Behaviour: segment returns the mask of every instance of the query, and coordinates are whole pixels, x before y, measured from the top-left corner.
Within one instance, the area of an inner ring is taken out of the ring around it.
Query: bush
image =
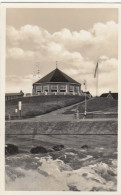
[[[64,145],[57,145],[53,146],[53,148],[55,151],[59,151],[63,149],[64,149]]]
[[[47,149],[41,146],[37,146],[37,147],[31,149],[30,152],[34,154],[43,153],[47,153],[48,152]]]
[[[5,154],[7,155],[11,155],[16,154],[20,151],[18,151],[18,147],[16,145],[10,144],[6,144],[5,147]]]

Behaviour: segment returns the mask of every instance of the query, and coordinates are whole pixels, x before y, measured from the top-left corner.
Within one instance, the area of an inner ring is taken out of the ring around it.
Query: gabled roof
[[[51,72],[33,84],[45,83],[50,82],[66,82],[79,84],[81,83],[79,83],[64,73],[57,68]]]
[[[115,99],[117,100],[118,98],[118,93],[104,93],[99,97],[108,97],[110,95]]]

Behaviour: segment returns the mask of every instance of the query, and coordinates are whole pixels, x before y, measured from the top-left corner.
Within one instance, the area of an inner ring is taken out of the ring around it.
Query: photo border
[[[101,194],[108,194],[117,195],[121,194],[121,149],[120,145],[121,141],[121,134],[120,130],[121,124],[121,110],[121,99],[120,95],[121,87],[121,57],[120,53],[121,49],[121,4],[115,3],[107,4],[109,3],[91,3],[93,4],[87,3],[80,3],[82,2],[74,3],[73,2],[69,3],[65,2],[65,3],[47,3],[39,2],[41,3],[36,3],[32,2],[34,3],[3,3],[1,4],[0,15],[1,19],[0,24],[1,34],[0,55],[0,124],[1,122],[0,129],[0,144],[1,142],[0,149],[0,156],[1,154],[0,161],[0,189],[2,193],[0,194],[11,195],[18,195],[25,194],[30,195],[47,194],[55,194],[59,195],[63,193],[70,194],[81,193],[82,195],[85,194],[87,195],[93,193],[100,195]],[[98,191],[100,192],[90,192],[84,191],[77,192],[69,191],[5,191],[5,157],[4,153],[5,137],[5,74],[6,68],[5,70],[6,48],[6,33],[5,35],[6,29],[6,8],[48,8],[79,8],[79,4],[82,8],[118,8],[119,10],[119,17],[118,15],[119,21],[118,25],[119,27],[118,36],[119,40],[118,41],[118,91],[119,95],[118,100],[118,164],[117,185],[117,191],[115,192],[110,191],[104,192]]]

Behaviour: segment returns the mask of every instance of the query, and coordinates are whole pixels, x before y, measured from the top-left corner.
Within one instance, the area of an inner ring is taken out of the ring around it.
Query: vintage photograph
[[[117,188],[118,128],[118,20],[118,8],[99,7],[97,8],[76,6],[56,7],[52,6],[39,7],[11,8],[6,8],[6,46],[5,101],[5,191],[12,191],[95,191],[106,191],[116,192]]]

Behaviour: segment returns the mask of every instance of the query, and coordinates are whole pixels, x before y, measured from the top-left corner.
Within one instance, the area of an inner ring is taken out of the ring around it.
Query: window
[[[48,85],[44,85],[43,88],[43,92],[46,92],[44,91],[48,92],[48,88],[49,86]]]
[[[74,86],[69,86],[69,92],[73,92],[74,90]]]
[[[42,86],[38,86],[40,85],[36,86],[36,90],[40,92],[42,92]]]
[[[37,91],[37,95],[41,95],[41,91]]]
[[[57,85],[51,85],[51,92],[57,92]]]
[[[75,86],[75,92],[78,93],[79,91],[79,86]]]
[[[60,92],[66,92],[66,85],[60,85]]]

